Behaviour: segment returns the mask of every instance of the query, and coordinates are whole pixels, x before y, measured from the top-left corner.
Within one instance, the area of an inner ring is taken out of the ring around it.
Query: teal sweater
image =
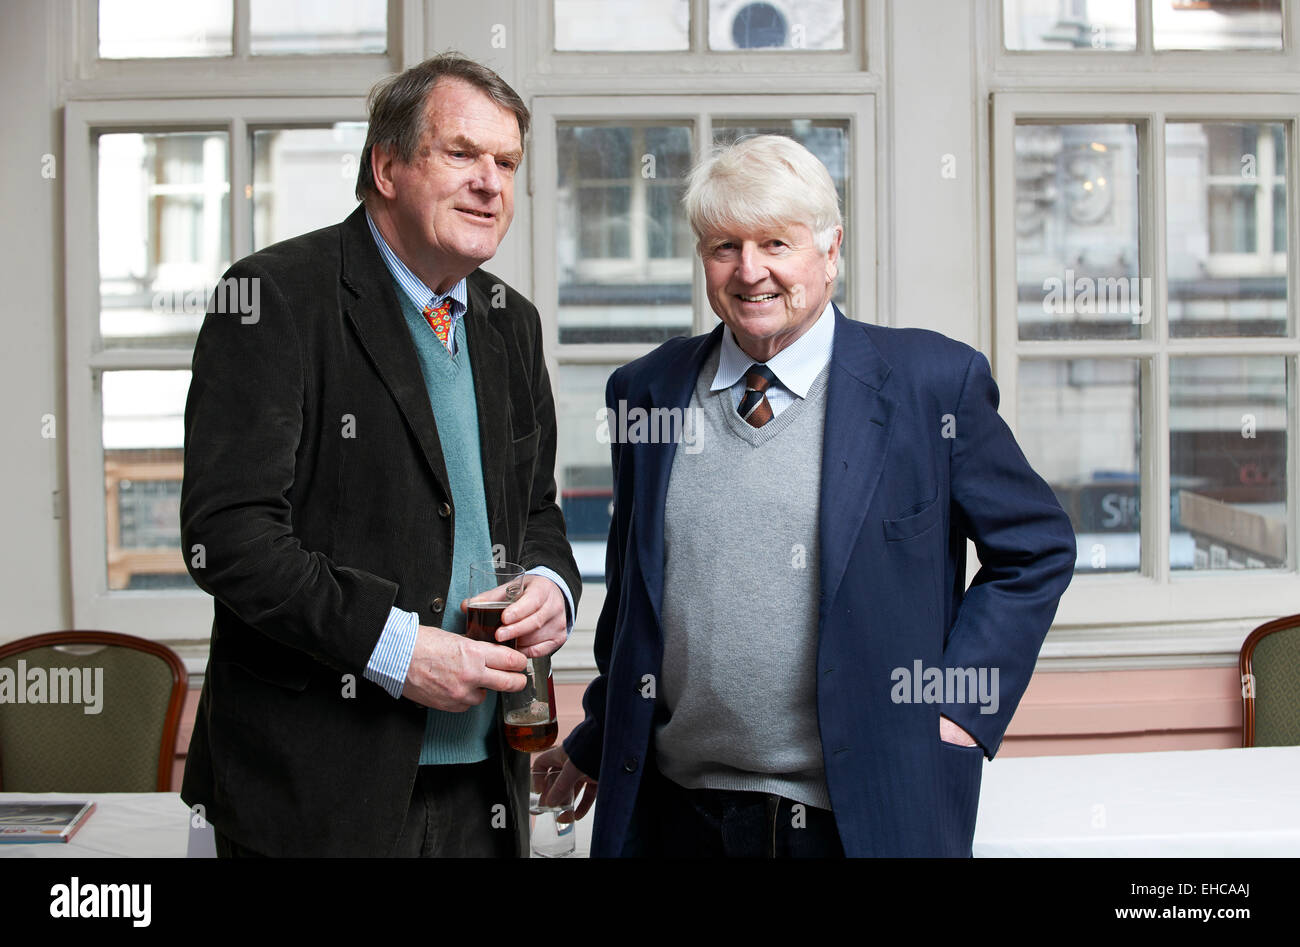
[[[394,286],[413,339],[434,414],[451,489],[455,514],[451,579],[442,624],[444,630],[464,635],[467,623],[458,605],[469,595],[469,564],[492,558],[481,458],[477,405],[463,317],[457,321],[455,332],[456,354],[453,358],[402,289]],[[462,713],[429,709],[420,759],[421,765],[477,762],[488,758],[488,738],[493,729],[497,703],[497,692],[488,689],[484,702]]]

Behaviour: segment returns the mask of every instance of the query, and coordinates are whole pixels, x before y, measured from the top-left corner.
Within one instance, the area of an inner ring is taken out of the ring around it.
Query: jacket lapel
[[[822,623],[844,577],[849,558],[878,484],[885,464],[896,403],[880,392],[891,370],[865,332],[848,320],[836,307],[834,340],[828,387],[823,446],[819,521],[820,539],[821,596],[819,622]]]
[[[373,239],[362,204],[341,225],[343,291],[341,295],[345,318],[351,323],[363,347],[398,406],[421,448],[425,461],[446,496],[450,498],[450,486],[430,400],[407,324],[402,314],[390,274]]]
[[[676,450],[676,443],[632,445],[635,491],[633,521],[640,569],[654,613],[657,627],[661,627],[664,566],[664,517],[666,494]],[[649,384],[649,408],[680,408],[684,420],[701,367],[714,346],[719,342],[723,327],[721,323],[710,334],[692,339],[688,351],[681,360],[682,369],[669,375],[659,374]],[[614,411],[620,414],[625,408],[615,404]],[[636,405],[628,405],[629,412]]]
[[[500,396],[507,383],[509,367],[505,346],[499,331],[490,323],[488,301],[478,287],[469,281],[467,288],[466,336],[472,370],[480,433],[480,451],[486,502],[490,523],[490,534],[495,542],[505,541],[503,526],[497,520],[504,515],[504,474],[508,460],[507,452],[513,446],[504,433],[512,432],[509,400]]]

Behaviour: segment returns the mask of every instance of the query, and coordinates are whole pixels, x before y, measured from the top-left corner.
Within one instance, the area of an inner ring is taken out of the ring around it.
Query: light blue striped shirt
[[[363,673],[365,678],[379,684],[395,699],[401,696],[417,635],[418,614],[393,607]],[[452,302],[449,353],[455,355],[455,332],[457,323],[467,310],[467,291],[465,278],[459,281],[446,293],[438,294],[429,289],[392,250],[383,238],[367,211],[366,218],[382,258],[393,277],[415,306],[422,311],[431,303],[437,305],[450,296]],[[566,636],[571,633],[574,617],[574,605],[571,593],[563,579],[550,568],[539,566],[528,570],[528,574],[545,577],[557,585],[565,598],[567,623]],[[459,607],[459,603],[448,602],[446,608]]]
[[[800,337],[765,363],[777,378],[777,383],[769,388],[766,393],[774,416],[778,415],[797,398],[805,398],[813,383],[830,360],[834,335],[834,314],[832,305],[829,301],[826,307],[813,325]],[[712,392],[730,387],[734,406],[738,408],[746,390],[744,376],[755,361],[740,348],[729,328],[723,330],[718,369],[711,385]]]
[[[447,293],[439,294],[427,287],[392,250],[384,239],[367,211],[366,219],[386,266],[396,281],[418,310],[422,312],[428,307],[440,305],[447,297],[452,300],[450,319],[449,336],[446,346],[451,355],[455,356],[455,333],[458,322],[467,310],[467,291],[465,279],[461,279]]]

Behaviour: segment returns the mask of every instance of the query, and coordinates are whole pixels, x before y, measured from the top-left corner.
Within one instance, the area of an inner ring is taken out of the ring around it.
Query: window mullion
[[[1283,132],[1286,143],[1283,168],[1277,169],[1286,179],[1285,207],[1287,219],[1286,241],[1287,271],[1288,337],[1294,341],[1300,331],[1300,319],[1297,315],[1296,289],[1300,286],[1300,217],[1295,211],[1298,199],[1296,185],[1300,178],[1300,96],[1292,98],[1289,120],[1284,123]],[[1300,558],[1295,547],[1300,540],[1300,357],[1293,355],[1285,360],[1288,368],[1287,389],[1288,420],[1287,427],[1288,458],[1286,480],[1288,512],[1287,559],[1290,570],[1294,573],[1300,569]],[[1289,26],[1300,26],[1300,4],[1294,1],[1287,5],[1291,15]],[[1294,32],[1284,36],[1284,42],[1294,45],[1297,36]]]
[[[692,5],[690,21],[690,35],[691,55],[698,58],[704,57],[709,51],[708,16],[708,0],[692,0]]]
[[[251,140],[247,120],[241,117],[234,117],[230,125],[230,188],[231,260],[239,260],[253,251],[252,240],[252,213],[250,195],[253,182],[252,173]]]
[[[1287,522],[1286,553],[1286,568],[1294,574],[1300,566],[1300,558],[1296,551],[1296,544],[1300,539],[1300,502],[1296,501],[1300,493],[1300,390],[1300,357],[1294,356],[1286,357],[1287,385],[1287,426],[1286,431],[1288,454],[1286,477]]]
[[[251,16],[250,9],[251,0],[233,0],[232,48],[233,58],[237,61],[247,61],[250,57],[250,48],[251,44],[250,31]]]
[[[1144,435],[1141,439],[1141,458],[1143,473],[1141,508],[1152,512],[1141,518],[1142,553],[1142,573],[1153,578],[1158,584],[1165,585],[1170,579],[1171,488],[1170,477],[1169,354],[1162,351],[1143,365],[1142,402]]]
[[[699,254],[692,253],[692,297],[694,301],[693,328],[694,334],[701,334],[710,330],[713,322],[713,312],[707,297],[707,293],[702,274],[702,267],[696,264],[695,259]],[[713,144],[712,115],[710,111],[702,111],[697,114],[695,121],[696,134],[695,149],[697,162],[707,156]]]
[[[1146,60],[1145,67],[1150,68],[1154,49],[1152,5],[1150,0],[1136,0],[1136,23],[1135,50],[1138,55]]]
[[[1156,341],[1156,358],[1144,366],[1142,396],[1144,413],[1141,443],[1141,463],[1145,474],[1140,508],[1150,513],[1140,518],[1141,552],[1141,572],[1163,584],[1169,580],[1171,535],[1169,380],[1167,286],[1167,246],[1165,114],[1155,110],[1139,128],[1139,141],[1145,135],[1145,145],[1140,147],[1140,161],[1147,164],[1145,175],[1139,164],[1139,273],[1151,279],[1143,286],[1152,286],[1152,291],[1143,293],[1142,312],[1147,318],[1142,337]]]

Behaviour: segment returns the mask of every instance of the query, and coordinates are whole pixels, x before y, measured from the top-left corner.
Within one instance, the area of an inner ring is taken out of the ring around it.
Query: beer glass
[[[489,560],[470,564],[470,575],[469,602],[467,608],[467,634],[471,639],[493,643],[497,643],[495,633],[502,623],[501,616],[506,607],[519,598],[523,591],[525,571],[515,563],[499,563]]]
[[[549,657],[527,658],[525,687],[520,692],[502,692],[500,696],[506,742],[515,749],[524,752],[536,752],[552,746],[558,734],[555,695]],[[489,562],[470,564],[470,598],[467,607],[468,637],[497,644],[495,634],[502,624],[501,616],[506,607],[519,598],[523,590],[525,573],[518,564]]]

